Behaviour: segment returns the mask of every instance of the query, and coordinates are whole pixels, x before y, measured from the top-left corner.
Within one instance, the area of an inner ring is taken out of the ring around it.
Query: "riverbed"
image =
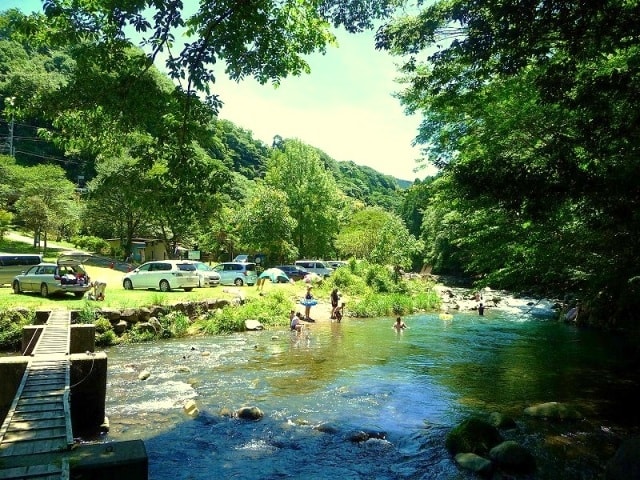
[[[112,347],[108,351],[107,413],[111,428],[101,442],[143,438],[149,455],[149,479],[243,479],[309,478],[314,479],[463,479],[476,477],[459,469],[443,445],[449,430],[465,418],[499,412],[515,418],[518,428],[502,434],[528,447],[536,457],[539,469],[533,478],[601,479],[604,465],[624,436],[639,429],[640,422],[634,403],[638,397],[637,365],[631,364],[631,349],[624,336],[578,329],[532,311],[488,309],[482,317],[474,312],[454,313],[451,318],[432,313],[404,317],[409,329],[396,333],[391,318],[361,319],[345,318],[341,323],[317,322],[301,335],[282,329]],[[532,404],[551,401],[568,402],[584,414],[581,421],[554,423],[524,417],[523,410]],[[251,422],[226,415],[242,406],[256,406],[265,414],[261,420]],[[194,418],[185,414],[183,406],[192,399],[201,413]],[[144,369],[151,374],[145,381],[138,378]]]

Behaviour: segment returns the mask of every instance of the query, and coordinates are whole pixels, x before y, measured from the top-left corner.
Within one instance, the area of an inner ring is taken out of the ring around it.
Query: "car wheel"
[[[45,299],[48,295],[48,287],[44,282],[41,286],[40,291],[41,296]]]
[[[243,280],[241,278],[237,278],[236,280],[235,278],[234,285],[237,286],[242,286],[243,284]]]
[[[129,279],[125,279],[123,283],[123,286],[125,290],[131,290],[133,289],[133,285],[131,280]]]
[[[13,289],[13,292],[16,294],[20,294],[21,292],[21,288],[19,283],[16,279],[16,281],[14,281],[12,285]]]
[[[186,288],[184,288],[184,291],[186,292],[190,292],[194,289],[190,287]]]
[[[161,280],[159,284],[159,287],[160,291],[165,292],[169,292],[171,289],[169,282],[166,280]]]

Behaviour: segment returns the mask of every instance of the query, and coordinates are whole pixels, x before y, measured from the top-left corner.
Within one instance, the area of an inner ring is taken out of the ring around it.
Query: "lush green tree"
[[[341,256],[345,258],[352,257],[363,259],[368,259],[370,254],[374,249],[378,242],[378,233],[389,220],[391,215],[379,207],[367,207],[354,212],[350,218],[346,220],[337,237],[335,243],[337,249]]]
[[[637,43],[639,3],[610,0],[594,3],[574,1],[559,3],[552,0],[506,4],[485,0],[455,0],[430,3],[415,14],[401,17],[379,31],[378,45],[407,56],[403,70],[407,87],[400,97],[408,110],[425,115],[417,140],[429,148],[430,157],[451,180],[448,197],[435,202],[441,211],[448,200],[459,221],[476,223],[467,230],[475,233],[475,239],[492,232],[490,244],[475,241],[464,243],[462,234],[453,235],[451,245],[465,246],[464,257],[474,259],[490,248],[499,261],[474,262],[478,274],[487,274],[511,284],[518,276],[539,279],[550,287],[582,288],[598,299],[599,315],[630,321],[640,306],[636,282],[640,244],[634,232],[640,230],[640,195],[633,175],[640,169],[639,74],[640,48]]]
[[[40,237],[44,236],[44,248],[46,252],[48,233],[55,232],[58,225],[56,220],[66,215],[75,199],[75,187],[73,183],[66,179],[64,170],[57,166],[44,164],[36,166],[22,168],[19,173],[20,197],[15,205],[17,219],[24,223],[34,234],[34,247],[39,245]]]
[[[301,257],[316,257],[321,258],[332,252],[332,244],[338,229],[338,213],[336,208],[339,200],[339,193],[334,179],[324,168],[315,149],[297,140],[285,140],[282,149],[274,149],[268,162],[265,183],[269,186],[287,193],[287,204],[292,217],[296,222],[293,238],[294,243]]]
[[[13,214],[4,209],[0,209],[0,240],[2,239],[8,230],[13,220]]]
[[[298,253],[293,243],[293,233],[297,224],[289,211],[287,193],[259,183],[254,194],[240,214],[240,233],[246,244],[250,246],[249,251],[265,253],[273,261],[284,261],[296,258]]]

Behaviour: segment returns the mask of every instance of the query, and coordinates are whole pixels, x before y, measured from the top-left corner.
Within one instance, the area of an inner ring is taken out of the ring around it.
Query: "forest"
[[[637,312],[640,306],[639,228],[640,107],[640,1],[608,0],[593,2],[543,0],[514,2],[451,0],[410,4],[400,0],[309,0],[203,1],[196,12],[185,12],[180,1],[46,0],[41,14],[26,15],[14,9],[0,13],[0,149],[0,231],[16,225],[44,238],[121,238],[125,246],[140,235],[162,238],[169,245],[197,245],[218,260],[238,252],[264,252],[274,258],[324,257],[359,258],[404,270],[430,268],[433,273],[464,276],[479,286],[549,294],[580,301],[584,319],[601,326],[638,329]],[[397,97],[406,110],[423,118],[415,139],[439,173],[423,181],[403,182],[345,160],[336,160],[300,140],[275,137],[270,146],[254,139],[250,131],[216,117],[224,100],[215,94],[215,75],[275,84],[288,75],[312,74],[304,58],[313,51],[324,52],[333,39],[332,28],[343,28],[352,33],[376,27],[376,47],[398,56],[401,93]]]

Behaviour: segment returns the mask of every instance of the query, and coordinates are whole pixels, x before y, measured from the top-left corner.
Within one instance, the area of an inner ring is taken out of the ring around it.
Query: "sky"
[[[269,84],[261,85],[251,78],[238,83],[231,81],[219,70],[212,92],[218,94],[224,103],[219,116],[253,132],[254,137],[270,145],[275,134],[285,138],[296,138],[325,152],[337,161],[351,161],[401,179],[412,181],[435,173],[432,168],[415,173],[416,161],[421,155],[419,147],[412,147],[412,142],[417,133],[420,117],[406,115],[399,101],[392,95],[403,87],[394,81],[398,76],[394,58],[384,52],[375,51],[373,31],[354,35],[337,32],[339,47],[328,47],[326,55],[317,54],[307,57],[311,70],[310,74],[283,79],[280,86],[276,88]],[[41,11],[42,0],[0,0],[0,9],[19,8],[26,13]]]

